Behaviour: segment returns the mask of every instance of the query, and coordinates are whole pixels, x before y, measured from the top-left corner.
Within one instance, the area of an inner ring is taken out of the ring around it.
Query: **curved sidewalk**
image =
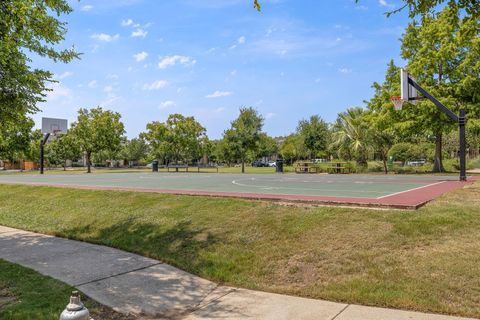
[[[369,320],[459,320],[464,318],[361,306],[288,296],[222,286],[190,274],[156,260],[104,246],[49,236],[6,227],[0,226],[0,258],[32,269],[57,279],[77,288],[90,297],[120,312],[141,315],[148,318],[197,320],[202,319],[254,319],[339,320],[352,320],[356,319]]]

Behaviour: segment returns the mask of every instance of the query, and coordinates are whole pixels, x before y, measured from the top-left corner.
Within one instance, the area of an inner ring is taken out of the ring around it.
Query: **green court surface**
[[[401,176],[361,175],[326,175],[286,174],[272,175],[250,174],[246,175],[236,174],[209,174],[187,173],[122,173],[62,175],[58,174],[34,175],[0,175],[0,183],[11,183],[92,187],[98,187],[103,188],[148,189],[152,191],[183,191],[189,191],[219,195],[223,193],[246,194],[285,195],[325,197],[379,199],[396,194],[431,186],[450,180],[455,180],[457,177],[435,176]]]

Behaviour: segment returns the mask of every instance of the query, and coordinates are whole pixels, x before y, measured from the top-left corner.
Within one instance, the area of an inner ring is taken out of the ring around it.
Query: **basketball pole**
[[[40,144],[40,174],[44,174],[44,147],[50,135],[50,133],[47,133],[41,141]]]
[[[459,145],[460,143],[459,152],[460,174],[460,181],[467,181],[466,172],[466,136],[465,132],[466,120],[466,114],[465,109],[460,109],[459,112],[459,116],[458,116],[439,101],[430,94],[417,83],[408,75],[408,84],[412,85],[418,91],[425,97],[429,100],[442,111],[453,121],[458,124],[459,128]]]

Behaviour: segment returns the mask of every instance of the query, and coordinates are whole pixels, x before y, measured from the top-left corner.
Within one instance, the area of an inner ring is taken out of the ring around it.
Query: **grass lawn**
[[[73,288],[63,283],[49,277],[41,275],[30,269],[1,260],[0,261],[0,319],[5,320],[24,320],[28,319],[43,320],[58,320],[61,312],[66,306]],[[134,319],[133,317],[120,314],[87,298],[82,294],[82,300],[89,310],[91,315],[95,319],[104,319],[121,320]]]
[[[112,246],[156,258],[206,278],[225,284],[273,292],[353,303],[468,316],[480,317],[480,182],[442,197],[416,211],[375,210],[342,208],[286,206],[276,203],[223,198],[197,197],[127,192],[81,190],[46,187],[0,186],[0,224],[25,229]]]

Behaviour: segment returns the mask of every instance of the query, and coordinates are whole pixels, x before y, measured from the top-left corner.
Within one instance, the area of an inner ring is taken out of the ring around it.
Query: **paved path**
[[[6,227],[0,226],[0,258],[15,263],[28,267],[76,287],[90,297],[123,313],[141,314],[147,318],[196,320],[205,319],[262,319],[281,320],[285,319],[306,320],[352,320],[356,319],[369,320],[458,320],[462,318],[344,304],[254,291],[221,286],[190,274],[158,261],[108,247],[43,235]]]

